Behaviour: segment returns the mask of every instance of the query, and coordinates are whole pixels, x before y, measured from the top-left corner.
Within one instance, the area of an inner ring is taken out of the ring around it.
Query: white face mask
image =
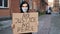
[[[22,7],[23,12],[27,12],[28,8],[29,7]]]

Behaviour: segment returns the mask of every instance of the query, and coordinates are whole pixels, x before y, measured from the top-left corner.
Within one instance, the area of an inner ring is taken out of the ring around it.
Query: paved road
[[[51,29],[50,34],[60,34],[60,15],[56,15],[58,16],[50,16],[52,17],[51,20]]]
[[[39,17],[39,21],[38,32],[32,34],[60,34],[60,16],[56,16],[48,15],[44,15]],[[4,30],[0,30],[0,34],[12,34],[12,30],[11,27],[7,27],[7,28],[2,29]],[[9,21],[2,21],[7,23],[10,24],[12,24],[10,22],[12,21],[10,20],[11,21],[7,20]]]
[[[12,30],[10,24],[11,26],[12,20],[7,20],[5,21],[0,21],[0,23],[4,25],[3,27],[0,27],[0,34],[12,34]]]
[[[39,21],[38,32],[36,33],[32,33],[35,34],[49,34],[50,28],[51,16],[52,15],[44,15],[39,17]]]

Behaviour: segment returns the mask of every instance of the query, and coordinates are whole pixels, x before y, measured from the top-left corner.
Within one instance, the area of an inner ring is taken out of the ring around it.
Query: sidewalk
[[[52,15],[43,15],[39,17],[39,21],[38,32],[36,33],[32,33],[35,34],[49,34],[50,28],[51,16]]]
[[[2,27],[1,25],[0,30],[10,27],[12,23],[12,20],[7,20],[3,21],[0,21],[0,24],[2,24]]]

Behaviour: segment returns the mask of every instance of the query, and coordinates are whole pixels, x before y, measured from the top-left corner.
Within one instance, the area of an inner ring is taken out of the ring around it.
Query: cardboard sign
[[[12,18],[13,22],[12,20],[12,26],[13,32],[14,34],[25,33],[33,32],[37,32],[38,28],[38,13],[34,12],[36,13],[13,13]]]

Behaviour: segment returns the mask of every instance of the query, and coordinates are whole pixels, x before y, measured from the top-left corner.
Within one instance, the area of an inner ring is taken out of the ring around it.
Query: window
[[[8,1],[9,0],[0,0],[0,8],[8,8],[8,3],[9,5]]]
[[[0,6],[2,6],[2,0],[0,0]]]

